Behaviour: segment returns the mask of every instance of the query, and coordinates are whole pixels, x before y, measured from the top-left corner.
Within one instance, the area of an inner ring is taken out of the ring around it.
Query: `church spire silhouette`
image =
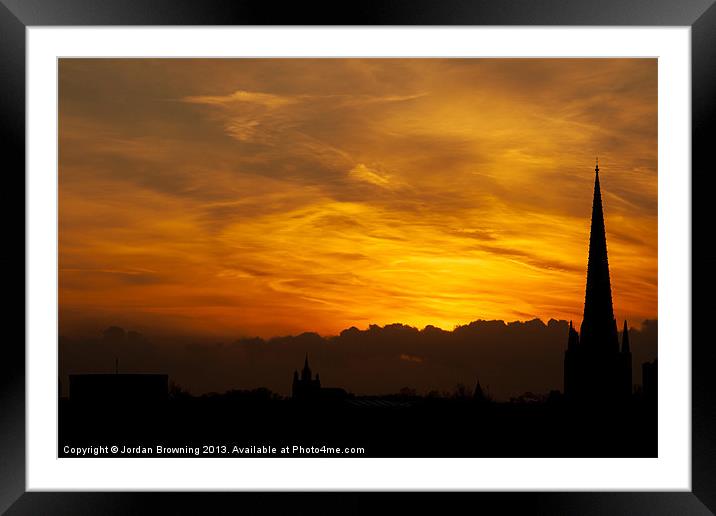
[[[601,194],[598,160],[596,161],[587,271],[587,276],[583,319],[578,335],[570,323],[568,340],[564,363],[564,387],[567,398],[573,401],[578,400],[586,402],[610,402],[628,399],[632,391],[632,360],[629,342],[628,328],[625,321],[623,342],[621,352],[619,348],[619,339],[612,301],[612,295],[607,252],[605,225]]]
[[[320,378],[319,374],[316,374],[314,379],[309,364],[308,357],[308,353],[306,353],[303,368],[299,377],[298,371],[294,371],[292,386],[292,397],[294,398],[307,399],[314,398],[322,392]]]
[[[606,234],[599,177],[598,159],[595,169],[594,193],[593,198],[586,286],[583,321],[580,330],[580,343],[586,347],[596,347],[604,351],[617,351],[619,347],[616,321],[614,317],[609,269],[607,254]]]

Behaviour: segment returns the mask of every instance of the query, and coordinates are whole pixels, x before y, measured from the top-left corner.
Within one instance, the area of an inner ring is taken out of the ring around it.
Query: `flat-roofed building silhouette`
[[[134,374],[117,373],[113,374],[69,374],[69,397],[71,402],[132,403],[149,403],[165,401],[168,397],[168,374]]]

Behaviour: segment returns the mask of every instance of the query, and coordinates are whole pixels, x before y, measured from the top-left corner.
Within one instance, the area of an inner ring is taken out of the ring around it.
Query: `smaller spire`
[[[575,349],[579,344],[579,336],[578,332],[574,329],[572,320],[570,320],[570,324],[568,332],[568,344],[567,346],[569,350]]]
[[[630,345],[629,338],[628,325],[626,319],[624,322],[623,332],[622,343],[622,353],[629,353],[630,351]]]
[[[595,171],[598,175],[599,170],[598,161],[598,157],[596,157],[596,162]]]
[[[477,381],[473,396],[475,400],[480,401],[484,401],[486,398],[483,390],[480,383],[479,378]]]
[[[310,381],[312,377],[312,373],[308,362],[308,353],[306,353],[304,364],[304,366],[301,372],[301,381]]]

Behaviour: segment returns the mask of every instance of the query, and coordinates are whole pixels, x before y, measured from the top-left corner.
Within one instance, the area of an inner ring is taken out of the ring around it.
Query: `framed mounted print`
[[[187,513],[205,505],[210,491],[262,511],[268,499],[250,491],[361,491],[339,497],[309,499],[319,509],[372,505],[374,491],[466,491],[502,510],[545,513],[706,514],[713,505],[713,411],[708,340],[694,333],[710,305],[693,294],[709,287],[698,224],[705,191],[706,129],[712,125],[714,8],[707,3],[681,8],[635,4],[629,13],[609,5],[597,13],[578,2],[544,2],[545,10],[511,4],[364,6],[353,20],[327,9],[269,12],[250,3],[171,6],[157,1],[141,11],[110,2],[78,13],[79,1],[59,10],[41,1],[3,6],[4,145],[26,187],[25,337],[9,346],[3,455],[8,513],[136,513],[153,500]],[[195,506],[182,491],[204,491]],[[489,491],[531,492],[518,498]],[[110,495],[79,491],[136,491]]]

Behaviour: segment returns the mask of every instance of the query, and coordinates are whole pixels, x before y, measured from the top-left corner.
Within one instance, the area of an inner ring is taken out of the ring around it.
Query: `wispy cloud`
[[[278,108],[298,102],[301,97],[296,97],[276,95],[268,93],[238,90],[228,95],[214,95],[192,96],[184,97],[183,101],[188,103],[201,104],[220,106],[227,106],[238,103],[247,103],[256,104],[268,108]]]
[[[364,163],[359,163],[348,172],[349,176],[359,182],[364,182],[383,188],[392,189],[397,185],[390,179],[388,175],[377,171],[368,167]]]
[[[360,323],[436,324],[446,328],[478,318],[581,318],[594,160],[599,154],[616,315],[639,321],[657,313],[656,60],[498,60],[492,59],[302,60],[62,60],[60,66],[60,293],[63,328],[79,327],[89,320],[141,321],[165,328],[230,335],[241,333],[268,335],[309,330],[329,333]]]

